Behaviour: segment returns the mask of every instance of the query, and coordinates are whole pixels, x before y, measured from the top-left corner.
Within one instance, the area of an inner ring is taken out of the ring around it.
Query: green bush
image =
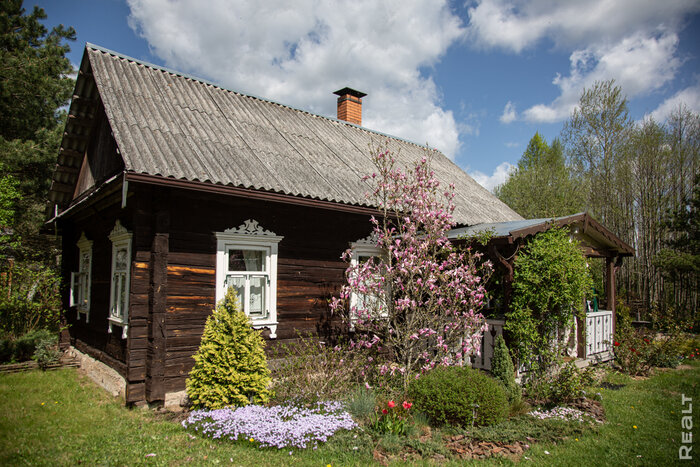
[[[267,403],[271,395],[269,388],[271,380],[264,349],[264,342],[260,333],[252,328],[249,318],[241,311],[239,301],[234,288],[229,288],[224,299],[220,302],[207,320],[199,349],[194,356],[195,364],[186,382],[187,394],[195,408],[215,409],[230,406],[242,406],[252,403]]]
[[[502,383],[504,387],[510,404],[513,405],[518,405],[521,399],[521,389],[515,380],[515,372],[511,357],[503,336],[498,335],[495,342],[494,354],[491,361],[491,373],[494,378]]]
[[[59,326],[61,310],[60,279],[56,272],[48,268],[32,264],[26,264],[18,263],[10,270],[2,270],[12,276],[12,281],[6,280],[0,281],[0,334],[17,339],[21,336],[36,329],[45,328],[57,331]],[[31,356],[31,352],[27,357]]]
[[[43,340],[54,338],[55,334],[51,331],[47,329],[39,329],[37,330],[31,331],[23,335],[14,342],[14,360],[21,362],[32,359],[39,343]]]
[[[671,316],[660,317],[652,311],[652,329],[642,328],[637,329],[628,324],[618,325],[616,329],[613,342],[614,360],[615,366],[622,372],[632,375],[648,375],[652,367],[660,367],[675,368],[682,358],[683,350],[683,345],[687,338],[683,330],[688,328],[688,323],[676,323]]]
[[[14,352],[14,345],[13,341],[7,338],[2,338],[0,341],[0,363],[4,363],[9,362],[12,360]]]
[[[539,233],[530,239],[515,259],[512,302],[510,310],[506,315],[504,330],[510,337],[511,351],[515,360],[535,371],[547,371],[548,367],[557,361],[561,348],[561,343],[553,339],[558,330],[568,328],[573,324],[574,315],[584,318],[585,313],[583,305],[586,292],[592,289],[593,284],[589,270],[578,241],[570,239],[569,229],[554,227],[547,231]]]
[[[58,347],[58,336],[54,334],[50,336],[44,336],[37,339],[36,344],[36,348],[33,354],[33,358],[41,369],[44,370],[51,364],[58,363],[61,355],[61,353]]]
[[[435,425],[448,424],[463,426],[479,425],[484,426],[502,422],[506,417],[509,405],[503,388],[499,382],[483,373],[467,367],[439,367],[413,381],[409,386],[409,396],[415,403],[416,410],[423,412]]]
[[[569,362],[559,368],[554,368],[546,373],[536,373],[528,380],[527,387],[527,394],[532,400],[545,405],[555,405],[572,401],[585,396],[585,388],[593,384],[593,370],[591,366],[584,369],[579,369],[573,362]]]

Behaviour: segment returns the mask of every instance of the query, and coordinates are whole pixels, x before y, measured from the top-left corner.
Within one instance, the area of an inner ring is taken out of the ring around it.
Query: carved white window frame
[[[351,268],[353,269],[359,265],[362,258],[366,257],[385,258],[386,254],[385,250],[377,246],[377,235],[374,233],[366,237],[355,242],[350,243],[351,254],[350,259]],[[367,299],[360,293],[352,291],[350,295],[350,330],[354,332],[355,323],[357,319],[357,315],[353,310],[357,309],[358,305]],[[388,313],[383,313],[381,317],[388,318]]]
[[[248,219],[238,227],[215,233],[217,239],[216,280],[216,303],[223,299],[226,293],[226,280],[229,273],[229,249],[255,250],[263,251],[265,255],[266,275],[269,279],[269,285],[266,289],[267,296],[266,298],[267,312],[264,318],[251,319],[253,328],[257,329],[266,328],[270,329],[270,338],[276,338],[276,331],[278,323],[276,306],[278,243],[285,238],[263,228],[254,219]]]
[[[69,307],[75,307],[77,311],[77,319],[80,319],[81,314],[85,315],[86,324],[89,322],[91,287],[92,257],[92,244],[94,243],[86,238],[84,231],[76,243],[79,252],[78,257],[78,271],[71,272],[71,281],[69,303]]]
[[[112,243],[112,252],[110,286],[110,303],[108,319],[108,333],[112,333],[113,325],[122,326],[122,339],[127,338],[128,331],[129,309],[130,282],[131,264],[131,250],[132,234],[117,220],[114,228],[108,237]],[[126,251],[126,267],[122,270],[117,270],[117,253],[124,248]],[[124,291],[123,301],[120,299],[121,295],[117,296],[117,294],[123,285]]]

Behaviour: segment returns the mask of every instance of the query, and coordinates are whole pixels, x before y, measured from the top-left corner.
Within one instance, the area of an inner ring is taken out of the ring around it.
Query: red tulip
[[[382,413],[385,414],[389,413],[388,412],[388,410],[386,409],[382,409]]]
[[[396,404],[395,403],[393,400],[390,400],[388,403],[388,407],[390,408],[394,408]]]
[[[409,401],[404,401],[402,405],[405,410],[409,410],[412,407],[412,403],[408,402]]]
[[[620,346],[620,343],[616,341],[614,342],[614,346]]]

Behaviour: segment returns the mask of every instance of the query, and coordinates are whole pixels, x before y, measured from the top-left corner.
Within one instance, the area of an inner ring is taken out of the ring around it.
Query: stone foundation
[[[115,397],[125,398],[126,381],[121,375],[112,368],[70,346],[66,351],[66,356],[76,360],[79,365],[80,371],[86,375],[97,384]]]

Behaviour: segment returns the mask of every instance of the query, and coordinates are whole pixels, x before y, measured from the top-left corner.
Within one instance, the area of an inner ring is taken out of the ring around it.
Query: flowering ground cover
[[[244,407],[194,411],[181,423],[185,427],[193,427],[195,431],[215,439],[244,440],[258,444],[263,447],[275,447],[279,449],[289,447],[299,448],[318,447],[318,443],[327,441],[329,437],[339,430],[351,430],[358,427],[340,402],[318,402],[313,408],[303,408],[291,406],[277,406],[267,407],[256,405],[249,405]]]
[[[213,439],[182,427],[179,420],[149,410],[129,409],[71,369],[48,372],[33,371],[0,376],[0,465],[170,465],[193,464],[278,465],[375,465],[378,459],[396,463],[440,461],[441,465],[464,465],[465,460],[459,458],[448,448],[458,434],[452,429],[422,429],[407,436],[397,436],[391,433],[377,437],[359,429],[337,431],[316,449],[262,447],[260,442],[233,442],[228,439]],[[668,465],[676,463],[681,439],[681,394],[700,402],[700,361],[694,359],[676,370],[655,371],[651,378],[633,378],[618,374],[609,375],[604,384],[591,390],[601,393],[607,421],[592,428],[580,423],[554,419],[539,420],[527,415],[514,418],[500,425],[462,432],[461,445],[507,444],[513,447],[527,437],[531,438],[519,461],[530,460],[536,465]],[[511,465],[517,459],[492,460],[502,465]],[[379,449],[384,457],[376,457]]]

